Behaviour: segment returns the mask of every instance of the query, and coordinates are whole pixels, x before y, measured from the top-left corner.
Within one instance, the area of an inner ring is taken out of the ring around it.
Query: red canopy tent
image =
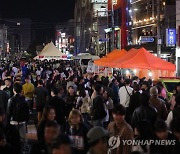
[[[120,58],[124,56],[127,52],[127,51],[123,49],[121,50],[116,49],[114,50],[105,56],[100,59],[94,61],[94,64],[100,66],[107,66],[109,62],[110,62],[117,59],[118,58]]]
[[[169,62],[163,60],[155,56],[149,52],[145,49],[143,48],[139,48],[141,49],[133,49],[128,52],[122,57],[112,61],[112,62],[108,64],[108,67],[119,68],[124,68],[137,69],[141,69],[158,70],[162,70],[175,71],[176,69],[176,65]]]

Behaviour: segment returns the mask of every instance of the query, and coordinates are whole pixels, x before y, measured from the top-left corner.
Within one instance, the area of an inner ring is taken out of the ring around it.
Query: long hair
[[[70,125],[71,123],[71,119],[73,115],[79,116],[81,118],[81,122],[83,122],[83,120],[82,115],[80,111],[76,109],[73,109],[69,114],[68,121]]]
[[[47,121],[48,119],[48,115],[51,109],[53,109],[55,111],[54,107],[50,106],[46,106],[43,110],[42,118],[41,121],[44,121],[42,120]]]

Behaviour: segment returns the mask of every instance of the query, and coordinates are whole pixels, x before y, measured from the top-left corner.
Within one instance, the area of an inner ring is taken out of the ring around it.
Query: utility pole
[[[161,40],[160,27],[160,0],[157,0],[157,56],[160,57],[161,57]]]
[[[115,38],[114,34],[115,36],[114,31],[115,33],[114,28],[115,30],[114,21],[114,0],[111,0],[112,6],[111,7],[111,11],[112,25],[112,50],[114,50],[114,43],[115,41],[114,42]]]

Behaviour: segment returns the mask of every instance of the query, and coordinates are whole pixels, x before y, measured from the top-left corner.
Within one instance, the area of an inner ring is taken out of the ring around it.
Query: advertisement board
[[[176,29],[174,28],[170,29],[166,29],[166,46],[168,47],[172,47],[176,46]]]

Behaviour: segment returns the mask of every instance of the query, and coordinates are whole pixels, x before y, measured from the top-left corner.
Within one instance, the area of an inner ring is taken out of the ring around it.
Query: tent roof
[[[139,48],[141,49],[132,49],[124,56],[116,60],[115,60],[110,64],[109,65],[110,67],[119,68],[135,68],[142,69],[159,70],[167,70],[174,71],[176,70],[176,66],[173,64],[169,62],[167,62],[155,56],[149,52],[145,49],[143,48]]]
[[[105,56],[100,59],[94,61],[94,64],[101,66],[105,66],[110,62],[113,60],[114,60],[123,56],[127,53],[127,51],[123,49],[121,50],[116,49],[114,50]]]
[[[47,44],[43,49],[35,58],[36,59],[65,59],[67,58],[66,54],[64,54],[56,48],[54,44],[52,43],[54,42],[51,42]]]

